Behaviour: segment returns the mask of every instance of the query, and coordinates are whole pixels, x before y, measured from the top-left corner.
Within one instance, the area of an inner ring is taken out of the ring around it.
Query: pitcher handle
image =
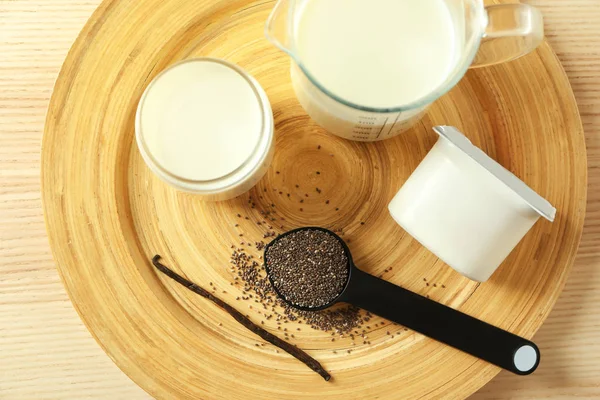
[[[524,4],[502,4],[488,6],[484,9],[487,14],[487,25],[480,46],[479,50],[471,67],[482,67],[513,60],[522,56],[536,49],[542,41],[544,36],[543,19],[541,12],[537,8]]]

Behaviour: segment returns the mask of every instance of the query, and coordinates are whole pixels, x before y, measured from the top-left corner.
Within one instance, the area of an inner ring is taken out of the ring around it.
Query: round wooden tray
[[[388,141],[366,144],[342,140],[323,131],[308,118],[296,100],[289,80],[289,59],[263,38],[264,21],[275,2],[184,0],[106,0],[92,16],[67,57],[50,103],[43,144],[42,176],[44,208],[52,250],[67,291],[85,324],[117,365],[145,390],[159,398],[251,399],[322,398],[456,398],[468,396],[495,376],[500,369],[376,317],[368,325],[370,345],[351,345],[351,339],[330,340],[330,335],[304,326],[291,341],[318,359],[333,374],[332,382],[326,382],[295,359],[269,345],[256,347],[259,339],[225,314],[222,310],[155,272],[149,260],[155,253],[162,254],[165,264],[202,286],[217,285],[223,299],[237,306],[258,322],[262,317],[248,303],[234,300],[241,294],[229,269],[230,244],[263,239],[258,209],[271,209],[278,218],[276,232],[308,224],[342,229],[358,265],[367,271],[530,339],[544,321],[566,281],[582,232],[586,199],[586,152],[581,123],[571,89],[557,58],[545,42],[536,53],[497,67],[470,71],[457,87],[437,102],[416,128]],[[159,71],[181,59],[200,55],[224,58],[247,69],[263,86],[271,100],[276,122],[276,156],[270,171],[251,192],[229,202],[203,203],[197,197],[172,190],[149,172],[134,143],[134,114],[143,89]],[[484,284],[474,283],[452,271],[397,226],[387,212],[388,202],[437,139],[430,127],[450,123],[555,205],[559,212],[555,223],[540,221],[495,274]],[[277,333],[275,322],[265,321],[267,329]],[[256,208],[249,208],[249,195],[256,201]]]

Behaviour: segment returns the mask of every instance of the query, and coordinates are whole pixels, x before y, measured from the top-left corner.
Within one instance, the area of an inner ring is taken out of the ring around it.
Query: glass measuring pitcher
[[[543,39],[543,21],[540,11],[525,4],[508,4],[485,6],[482,0],[278,0],[267,21],[265,31],[268,39],[292,58],[291,77],[293,88],[300,103],[313,120],[330,132],[344,138],[361,141],[377,141],[395,136],[408,128],[421,117],[431,103],[451,89],[463,76],[468,68],[486,66],[515,59],[535,49]]]

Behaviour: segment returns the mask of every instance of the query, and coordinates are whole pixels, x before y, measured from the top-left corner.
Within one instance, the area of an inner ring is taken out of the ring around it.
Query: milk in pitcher
[[[425,107],[398,112],[384,112],[415,104],[427,97],[446,81],[455,67],[459,54],[452,14],[444,0],[305,0],[294,24],[295,46],[304,71],[294,66],[292,70],[292,82],[300,102],[315,121],[330,131],[355,140],[381,140],[396,134],[421,115]],[[333,102],[307,79],[306,73],[328,94],[341,102]]]

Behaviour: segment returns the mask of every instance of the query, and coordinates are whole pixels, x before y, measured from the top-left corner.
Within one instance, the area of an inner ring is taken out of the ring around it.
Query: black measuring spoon
[[[318,311],[340,302],[349,303],[404,326],[467,353],[519,375],[529,375],[539,366],[540,354],[538,347],[532,342],[463,313],[364,272],[355,266],[349,249],[343,240],[333,232],[319,227],[306,227],[289,231],[277,237],[264,248],[265,267],[270,281],[278,295],[291,306],[303,310]],[[343,290],[329,302],[318,307],[304,307],[287,300],[273,280],[269,257],[269,249],[282,238],[298,232],[309,230],[323,231],[339,241],[344,250],[348,263],[348,277]]]

